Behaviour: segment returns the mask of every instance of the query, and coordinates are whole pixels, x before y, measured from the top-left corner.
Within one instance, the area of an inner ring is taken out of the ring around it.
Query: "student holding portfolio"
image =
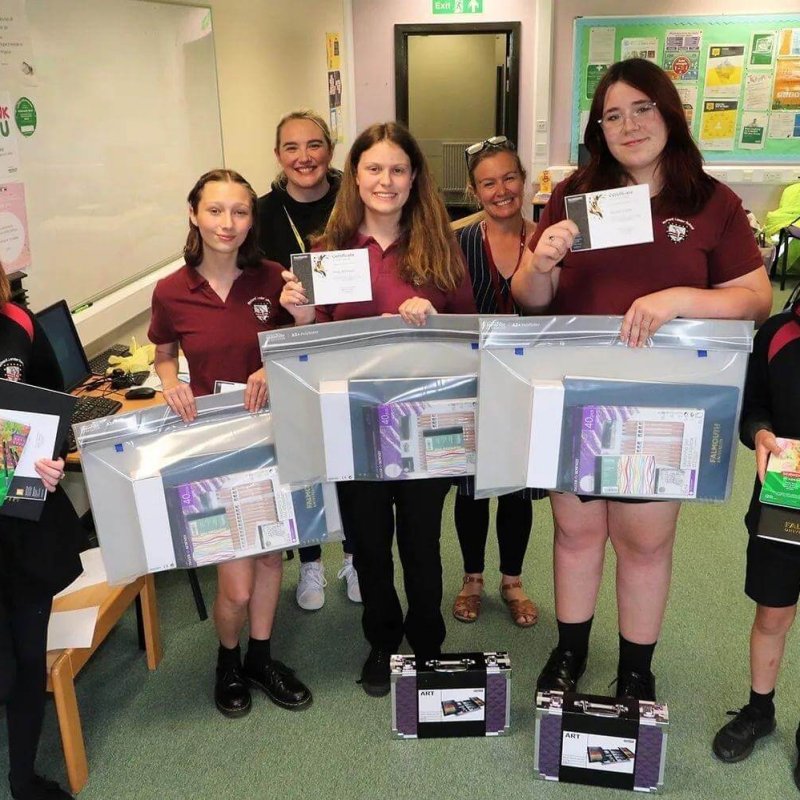
[[[280,299],[299,324],[398,314],[410,325],[423,325],[431,313],[475,313],[469,280],[444,208],[419,145],[404,126],[391,122],[371,126],[357,137],[347,157],[342,184],[330,220],[314,249],[329,250],[364,248],[368,250],[373,300],[314,308],[304,307],[307,298],[301,282],[288,280]],[[448,477],[418,480],[344,482],[337,485],[343,525],[352,538],[363,601],[363,631],[372,649],[361,671],[361,685],[368,694],[379,697],[390,692],[390,655],[397,651],[405,634],[413,651],[422,658],[438,655],[445,637],[445,627],[441,612],[442,572],[439,542],[443,502],[451,484]],[[408,607],[405,619],[394,586],[392,543],[396,527]]]
[[[703,171],[702,158],[688,128],[681,101],[672,81],[659,67],[641,58],[616,63],[605,73],[595,92],[584,138],[592,160],[556,187],[512,284],[515,299],[528,309],[559,314],[624,314],[619,337],[630,346],[641,347],[662,324],[676,317],[721,318],[765,320],[771,305],[771,287],[738,196]],[[616,553],[619,644],[617,695],[653,700],[656,686],[650,665],[666,607],[679,502],[616,501],[551,492],[555,522],[554,571],[558,643],[538,678],[539,690],[574,690],[585,668],[590,632],[602,571],[606,542],[609,538]],[[654,242],[579,252],[569,251],[579,229],[564,214],[565,195],[647,183],[651,200]]]
[[[188,423],[197,415],[193,396],[213,393],[215,379],[246,383],[244,398],[246,408],[253,412],[265,407],[267,388],[256,334],[292,321],[278,303],[282,286],[281,265],[259,258],[254,223],[257,198],[249,183],[235,171],[222,169],[204,173],[189,193],[189,232],[184,252],[185,266],[158,283],[153,295],[149,337],[156,345],[155,368],[162,382],[164,398],[170,407]],[[217,565],[218,587],[213,616],[219,640],[215,693],[216,707],[227,716],[242,716],[250,711],[251,701],[248,685],[260,688],[279,706],[297,710],[311,705],[311,693],[284,664],[271,658],[270,637],[277,609],[282,575],[282,553],[269,553],[262,556],[225,562]],[[191,385],[178,381],[178,348],[182,349],[189,364]],[[242,664],[239,642],[241,632],[248,619],[250,636],[247,654]]]
[[[800,530],[800,510],[786,508],[774,509],[777,517],[773,527],[761,520],[765,508],[759,500],[769,455],[781,455],[783,449],[776,437],[800,440],[800,299],[790,309],[771,318],[757,333],[749,363],[743,402],[740,430],[742,443],[755,450],[757,469],[750,506],[745,517],[745,525],[750,536],[747,551],[745,594],[757,603],[750,638],[751,689],[748,702],[718,732],[713,741],[713,752],[722,761],[731,763],[743,760],[752,753],[756,740],[775,730],[775,688],[788,633],[794,622],[800,590],[800,549],[796,542],[778,541],[758,536],[758,531],[779,538],[786,528]],[[800,756],[794,771],[795,784],[800,788]],[[799,726],[795,738],[800,754],[800,730]]]
[[[519,266],[527,243],[536,226],[522,217],[522,209],[526,174],[513,143],[504,136],[496,136],[472,145],[465,151],[468,170],[468,190],[484,211],[484,219],[461,229],[456,234],[467,264],[478,311],[483,314],[519,313],[511,294],[511,279]],[[545,496],[541,490],[525,489],[498,497],[496,520],[501,576],[500,593],[515,624],[521,627],[530,627],[538,621],[538,608],[525,594],[520,578],[533,520],[532,500]],[[458,493],[455,503],[455,523],[463,560],[464,572],[462,588],[454,602],[452,613],[457,620],[468,623],[475,622],[480,614],[485,550],[489,524],[489,499],[474,499],[474,479],[468,476],[458,481]]]
[[[276,129],[275,155],[282,170],[271,186],[271,191],[257,201],[259,246],[268,259],[279,263],[289,270],[291,266],[291,254],[308,252],[311,236],[321,232],[327,223],[341,182],[341,172],[329,166],[335,147],[327,123],[312,110],[300,110],[285,115],[279,122]],[[325,580],[320,547],[316,545],[298,549],[301,565],[295,600],[302,609],[311,611],[320,609],[325,603]],[[346,581],[348,599],[354,602],[362,602],[357,574],[353,565],[352,547],[346,536],[343,542],[344,559],[337,577]]]
[[[85,536],[73,507],[59,484],[64,477],[64,459],[38,460],[35,467],[49,493],[38,522],[6,517],[2,518],[0,536],[0,703],[5,704],[10,766],[9,776],[11,795],[16,800],[55,800],[72,797],[55,783],[36,775],[34,768],[45,708],[47,675],[46,658],[48,624],[54,595],[71,583],[82,571],[78,550]],[[63,390],[58,364],[46,335],[30,312],[10,302],[10,287],[4,271],[0,264],[0,378],[17,381],[54,390]]]

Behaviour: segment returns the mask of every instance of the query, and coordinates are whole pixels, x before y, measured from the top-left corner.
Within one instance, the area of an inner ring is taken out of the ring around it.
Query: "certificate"
[[[346,250],[295,254],[291,258],[292,271],[302,284],[305,290],[309,305],[323,305],[372,300],[372,292],[368,251],[364,249]]]
[[[578,225],[579,233],[571,248],[573,252],[653,242],[653,231],[649,184],[639,184],[614,189],[569,196],[565,197],[566,215]]]

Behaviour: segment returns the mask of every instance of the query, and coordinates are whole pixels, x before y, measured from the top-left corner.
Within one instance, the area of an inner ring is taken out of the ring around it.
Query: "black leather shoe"
[[[798,760],[794,769],[793,774],[794,781],[799,791],[800,789],[800,726],[796,733],[796,744],[798,752]]]
[[[633,670],[619,670],[616,682],[616,697],[620,698],[627,697],[637,700],[656,701],[655,688],[655,678],[652,672],[641,673]]]
[[[735,717],[717,732],[712,744],[712,749],[716,757],[725,763],[734,763],[744,760],[752,753],[755,743],[758,739],[771,733],[776,729],[775,715],[765,716],[753,706],[747,703],[740,711],[729,711],[729,715]]]
[[[537,680],[536,691],[540,692],[551,691],[576,692],[578,681],[585,671],[586,665],[586,658],[579,664],[573,651],[555,649],[551,653]]]
[[[381,697],[387,695],[390,691],[390,664],[391,650],[379,647],[373,647],[361,670],[360,684],[367,694],[374,697]]]
[[[72,800],[73,796],[61,788],[57,782],[48,780],[35,774],[30,781],[24,786],[18,786],[11,783],[11,795],[14,800]]]
[[[214,696],[217,709],[224,715],[230,717],[240,717],[246,715],[251,710],[251,698],[249,690],[242,674],[241,666],[236,664],[225,666],[218,666],[216,672],[216,679]]]
[[[288,710],[302,710],[312,705],[312,695],[308,687],[295,677],[294,671],[279,661],[271,660],[260,666],[249,665],[245,659],[244,675],[250,685],[262,689],[273,703]]]

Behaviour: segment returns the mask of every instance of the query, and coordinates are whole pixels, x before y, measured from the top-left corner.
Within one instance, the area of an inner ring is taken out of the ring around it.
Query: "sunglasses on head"
[[[472,158],[487,149],[497,149],[501,148],[506,149],[515,150],[515,145],[505,135],[497,135],[471,145],[465,149],[465,158],[468,168]]]

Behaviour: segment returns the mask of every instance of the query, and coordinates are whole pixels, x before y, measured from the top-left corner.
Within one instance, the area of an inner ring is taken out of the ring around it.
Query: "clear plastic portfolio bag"
[[[122,582],[150,572],[200,566],[281,550],[343,540],[335,485],[317,483],[301,486],[287,482],[279,475],[271,412],[250,413],[244,409],[242,391],[197,398],[197,418],[187,425],[164,405],[74,425],[98,538],[110,583]]]
[[[261,333],[262,355],[268,375],[276,443],[281,456],[281,474],[289,481],[389,480],[468,475],[475,473],[476,453],[476,420],[479,316],[473,315],[434,315],[421,327],[408,326],[397,316],[328,323]]]
[[[482,445],[477,451],[476,496],[485,496],[526,486],[611,498],[723,500],[729,496],[733,476],[742,392],[754,325],[745,321],[676,319],[662,326],[644,348],[631,348],[619,342],[620,316],[557,316],[483,321],[481,325],[479,385],[479,427]]]

